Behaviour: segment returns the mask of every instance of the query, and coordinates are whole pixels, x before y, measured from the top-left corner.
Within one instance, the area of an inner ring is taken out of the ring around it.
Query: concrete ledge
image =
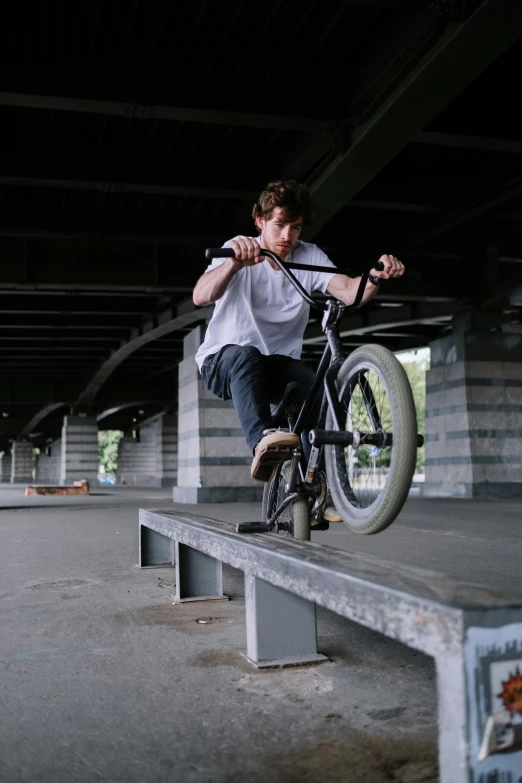
[[[288,665],[318,660],[315,604],[435,657],[439,716],[439,767],[441,783],[518,779],[522,758],[522,731],[510,733],[508,753],[496,758],[504,736],[497,737],[492,721],[493,700],[507,684],[499,674],[494,682],[492,672],[502,666],[514,683],[519,675],[518,660],[522,646],[522,596],[515,592],[503,593],[480,585],[452,580],[448,575],[317,544],[270,534],[239,535],[229,523],[179,510],[171,511],[139,509],[139,567],[176,565],[176,599],[222,598],[222,562],[245,572],[245,588],[247,659],[259,666]]]
[[[184,504],[240,502],[261,502],[263,491],[263,484],[258,487],[254,486],[250,487],[185,487],[173,486],[173,502]]]
[[[25,496],[36,495],[89,495],[89,485],[87,481],[76,481],[73,486],[39,485],[29,485],[26,487]]]
[[[522,482],[492,482],[460,483],[447,483],[425,482],[420,488],[420,493],[421,497],[443,497],[464,498],[468,499],[477,498],[497,498],[522,497]]]

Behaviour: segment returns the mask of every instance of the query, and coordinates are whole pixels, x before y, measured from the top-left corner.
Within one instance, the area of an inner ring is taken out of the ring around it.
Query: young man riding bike
[[[264,482],[269,481],[278,462],[289,459],[300,440],[296,434],[274,429],[270,405],[280,401],[289,382],[299,383],[302,402],[312,383],[315,373],[300,359],[304,333],[309,317],[309,306],[272,260],[261,256],[261,247],[270,250],[288,262],[333,268],[331,274],[298,269],[291,271],[309,294],[318,290],[349,304],[354,300],[359,280],[337,273],[334,265],[318,246],[299,240],[302,227],[310,222],[312,215],[311,196],[306,186],[293,180],[270,181],[254,206],[252,213],[259,237],[238,236],[223,245],[234,250],[235,258],[215,258],[194,287],[193,300],[197,306],[216,305],[203,342],[195,357],[206,388],[221,399],[232,400],[248,445],[253,450],[252,478]],[[394,255],[380,256],[384,268],[371,274],[364,291],[361,306],[373,298],[382,279],[401,277],[405,267]],[[342,520],[332,503],[327,503],[323,519],[333,522]],[[320,394],[310,413],[310,422],[317,419],[320,399]],[[308,432],[303,431],[303,450],[309,454]]]

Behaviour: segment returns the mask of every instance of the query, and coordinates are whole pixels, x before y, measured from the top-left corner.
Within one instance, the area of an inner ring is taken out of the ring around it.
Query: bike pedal
[[[245,534],[252,533],[262,533],[269,532],[269,525],[265,522],[250,522],[246,523],[238,523],[236,526],[236,532]]]
[[[310,531],[312,532],[317,531],[324,531],[329,529],[329,522],[325,520],[323,520],[323,521],[317,524],[310,527]]]

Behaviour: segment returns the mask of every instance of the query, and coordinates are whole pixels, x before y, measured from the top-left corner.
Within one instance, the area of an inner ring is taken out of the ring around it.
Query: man
[[[280,400],[288,383],[294,380],[300,385],[302,400],[310,387],[315,373],[300,360],[304,332],[309,318],[309,306],[272,260],[261,256],[261,247],[270,250],[286,261],[332,267],[332,273],[292,270],[295,276],[309,293],[319,290],[349,304],[354,300],[360,280],[336,273],[333,262],[315,245],[299,240],[303,226],[310,222],[312,215],[311,196],[306,186],[293,180],[270,182],[254,206],[252,213],[259,236],[255,238],[238,236],[223,245],[234,250],[236,258],[214,259],[194,288],[193,299],[196,305],[216,305],[203,342],[195,357],[206,387],[221,399],[232,399],[248,444],[254,455],[251,471],[252,478],[269,482],[277,463],[289,458],[300,439],[295,434],[273,429],[270,405]],[[404,267],[393,254],[380,257],[385,269],[373,273],[366,286],[361,304],[368,302],[377,293],[380,280],[403,275]],[[323,517],[329,521],[342,521],[334,507],[328,504]]]

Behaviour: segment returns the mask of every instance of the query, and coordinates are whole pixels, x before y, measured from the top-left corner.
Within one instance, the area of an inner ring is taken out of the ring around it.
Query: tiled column
[[[142,425],[139,430],[139,440],[132,437],[130,433],[125,433],[118,445],[118,464],[117,473],[118,483],[142,486],[154,486],[158,487],[173,486],[176,480],[177,462],[177,417],[163,413]]]
[[[178,454],[178,479],[173,491],[173,500],[178,503],[259,501],[262,495],[262,485],[252,480],[250,474],[252,454],[246,443],[231,401],[222,401],[204,388],[194,357],[204,337],[204,326],[198,326],[184,338],[184,358],[179,367]]]
[[[139,454],[138,449],[142,444],[133,437],[131,432],[125,432],[123,436],[118,442],[117,459],[117,482],[120,484],[133,484],[135,480],[134,478],[136,474],[135,469],[138,464]]]
[[[71,415],[64,417],[62,432],[62,439],[60,478],[60,484],[65,485],[71,484],[76,480],[86,479],[91,484],[97,484],[98,466],[98,428],[96,418]]]
[[[61,456],[61,440],[56,440],[45,451],[41,451],[36,458],[36,465],[35,482],[39,484],[59,484],[60,480]]]
[[[125,433],[124,437],[118,442],[118,464],[117,473],[119,483],[138,486],[161,486],[161,475],[162,471],[161,458],[161,416],[156,416],[153,420],[145,423],[139,429],[139,439],[134,439],[130,433]]]
[[[426,401],[426,453],[425,484],[421,492],[428,496],[477,497],[522,496],[522,335],[482,332],[458,332],[431,344],[431,368],[427,374]]]
[[[170,487],[176,486],[177,482],[178,460],[178,419],[177,415],[173,415],[165,414],[163,418],[162,439],[162,461],[163,467],[162,486]]]
[[[27,484],[33,482],[33,447],[31,442],[25,441],[14,441],[12,446],[11,477],[11,483],[23,483]]]
[[[10,450],[8,453],[7,451],[3,453],[1,460],[1,479],[2,483],[10,483],[11,479],[12,456]]]

